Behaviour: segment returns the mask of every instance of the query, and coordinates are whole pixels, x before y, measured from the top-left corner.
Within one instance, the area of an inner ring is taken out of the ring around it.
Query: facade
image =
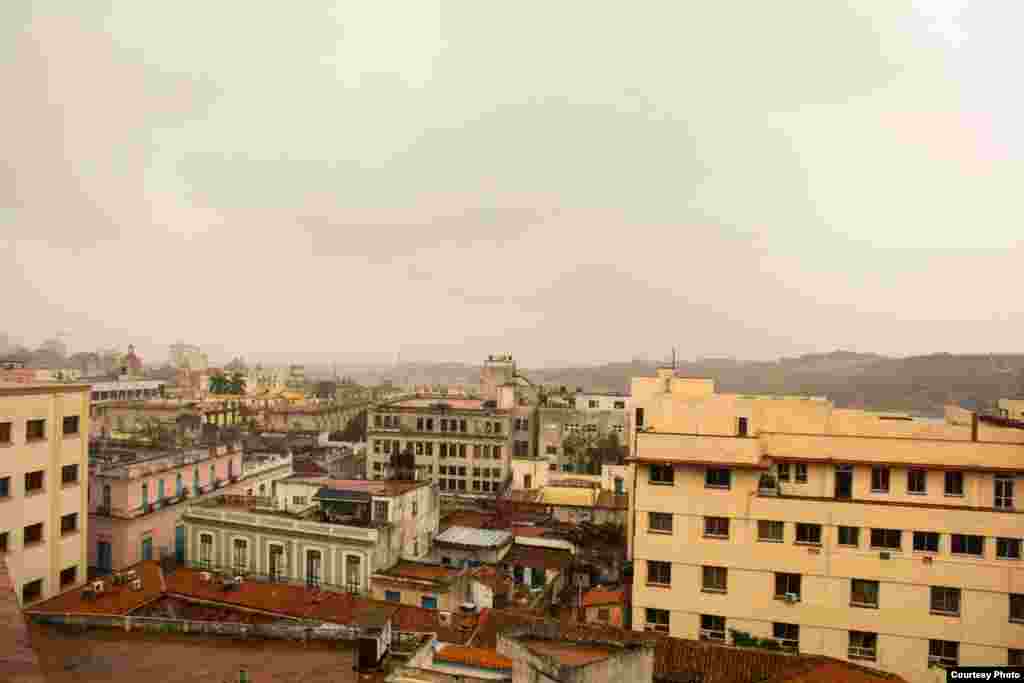
[[[274,481],[291,475],[291,456],[280,456],[264,459],[252,459],[242,454],[240,443],[176,452],[135,448],[107,448],[93,455],[89,476],[90,491],[88,549],[89,565],[102,573],[121,570],[144,560],[159,559],[161,550],[174,553],[179,561],[185,560],[186,540],[180,518],[187,502],[222,494],[270,494]]]
[[[14,580],[14,586],[23,606],[81,585],[87,578],[86,539],[89,533],[87,471],[88,465],[89,385],[51,384],[0,385],[0,547]]]
[[[604,587],[596,587],[583,594],[581,605],[584,622],[597,625],[617,627],[622,627],[626,625],[626,589],[620,588],[611,589]]]
[[[208,356],[201,351],[200,347],[194,345],[190,345],[179,342],[170,347],[169,361],[171,366],[196,371],[206,371],[209,367]]]
[[[405,605],[452,612],[458,611],[464,603],[472,602],[471,577],[467,569],[416,562],[407,562],[403,561],[388,569],[375,572],[372,577],[370,597],[377,600],[395,602]]]
[[[189,566],[267,576],[276,581],[303,583],[309,586],[358,593],[368,593],[372,574],[394,566],[407,554],[410,560],[418,549],[417,529],[437,527],[436,491],[424,482],[383,482],[288,479],[277,483],[275,498],[221,496],[186,508],[183,517],[188,547],[186,560]]]
[[[931,680],[930,666],[1005,664],[1024,648],[1024,569],[1020,553],[1024,527],[1019,496],[1024,459],[1024,430],[993,426],[977,419],[916,420],[904,415],[837,409],[824,398],[716,395],[712,380],[676,378],[670,369],[653,378],[634,378],[632,385],[636,429],[632,461],[636,468],[633,545],[634,566],[633,625],[685,638],[725,641],[732,629],[776,640],[802,653],[821,654],[894,672],[912,681]]]
[[[436,480],[441,494],[491,495],[501,491],[511,472],[510,449],[512,444],[513,414],[512,393],[505,402],[489,405],[478,399],[455,399],[422,397],[400,400],[375,406],[368,411],[368,478],[385,478],[392,453],[413,452],[417,466],[428,480]]]
[[[1024,399],[999,399],[998,404],[999,415],[1004,418],[1019,421],[1024,421]]]
[[[451,525],[435,538],[432,557],[444,566],[461,567],[465,566],[494,565],[498,564],[513,545],[514,537],[511,532],[503,530],[481,529]]]
[[[546,459],[552,472],[600,475],[602,464],[621,464],[617,462],[604,463],[586,458],[578,447],[574,450],[573,441],[597,446],[599,442],[614,435],[619,445],[626,448],[630,425],[629,396],[624,394],[606,394],[578,392],[572,395],[549,397],[547,404],[537,409],[538,433],[537,455]]]

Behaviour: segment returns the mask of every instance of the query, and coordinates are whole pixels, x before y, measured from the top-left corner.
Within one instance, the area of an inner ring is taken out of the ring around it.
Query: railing
[[[227,506],[212,506],[204,504],[193,504],[186,507],[184,514],[194,518],[245,524],[257,527],[297,531],[337,538],[346,538],[375,544],[378,539],[378,532],[376,528],[322,522],[279,516],[272,516],[255,512],[246,512],[244,508],[240,510],[233,510]]]
[[[243,582],[248,581],[260,583],[270,583],[313,588],[311,583],[306,577],[295,577],[288,574],[288,567],[283,567],[277,574],[271,574],[253,571],[233,566],[217,565],[200,561],[187,561],[184,566],[199,571],[211,573],[211,585],[222,585],[225,579],[233,580],[237,576],[243,576]],[[335,584],[324,581],[322,575],[316,582],[316,587],[323,591],[337,593],[348,593],[358,596],[368,597],[368,591],[356,582],[347,582],[343,584]],[[227,591],[231,590],[230,586]]]

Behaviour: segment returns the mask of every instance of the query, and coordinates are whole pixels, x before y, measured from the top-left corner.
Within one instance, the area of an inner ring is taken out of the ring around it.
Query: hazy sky
[[[263,351],[334,352],[361,357],[475,361],[490,352],[511,352],[525,365],[664,355],[674,343],[684,358],[707,354],[759,358],[839,348],[897,354],[1018,350],[1024,326],[1020,297],[1024,102],[1019,93],[1021,3],[938,0],[643,2],[325,2],[0,1],[0,293],[7,332],[33,345],[64,328],[74,349],[135,342],[150,360],[178,338],[251,357]]]

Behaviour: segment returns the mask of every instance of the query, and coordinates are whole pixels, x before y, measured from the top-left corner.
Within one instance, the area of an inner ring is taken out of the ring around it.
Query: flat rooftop
[[[541,639],[525,639],[520,641],[523,646],[534,653],[554,659],[561,665],[573,667],[584,666],[607,659],[617,652],[614,648],[592,644],[578,644],[569,642]]]
[[[456,526],[451,526],[435,538],[435,543],[467,547],[488,548],[495,548],[508,544],[513,540],[510,531],[500,530],[484,529]]]
[[[67,393],[88,392],[92,389],[90,384],[55,382],[30,382],[22,383],[18,382],[0,381],[0,396],[39,393]]]
[[[433,407],[438,404],[444,404],[453,410],[483,410],[483,399],[456,398],[428,397],[418,397],[399,400],[382,405],[380,409],[395,408],[409,408],[428,409]]]
[[[418,488],[429,486],[432,482],[425,480],[420,481],[398,480],[355,480],[333,479],[303,475],[293,475],[282,480],[291,483],[307,482],[311,485],[337,491],[349,491],[362,492],[374,496],[394,496],[401,495]]]
[[[390,578],[398,580],[406,579],[439,583],[447,583],[461,574],[461,570],[446,566],[408,561],[401,561],[392,568],[374,573],[373,578]]]

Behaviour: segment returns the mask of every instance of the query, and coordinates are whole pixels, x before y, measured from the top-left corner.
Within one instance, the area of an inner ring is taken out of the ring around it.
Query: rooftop
[[[623,604],[625,601],[625,591],[623,588],[609,589],[601,587],[597,587],[590,590],[583,595],[582,603],[583,607]]]
[[[302,475],[293,475],[282,480],[292,483],[307,483],[311,485],[337,491],[343,491],[362,492],[370,495],[384,497],[401,495],[418,488],[430,486],[430,482],[426,480],[419,481],[399,480],[359,480],[327,479]]]
[[[377,572],[373,576],[377,578],[404,580],[424,581],[446,586],[462,574],[461,570],[445,566],[409,561],[402,561],[389,569]]]
[[[616,649],[608,646],[580,644],[562,641],[534,639],[525,639],[520,641],[527,649],[537,654],[553,659],[563,666],[575,667],[587,665],[607,659],[616,653]]]
[[[441,404],[447,405],[450,410],[467,411],[481,411],[485,409],[483,400],[478,399],[443,397],[414,397],[387,403],[379,407],[381,410],[392,409],[433,409]]]
[[[545,506],[579,507],[617,509],[624,510],[628,509],[628,496],[615,494],[610,491],[595,488],[576,486],[547,486],[540,489],[517,490],[509,491],[508,500],[514,503],[526,503]]]
[[[49,393],[66,393],[89,392],[91,388],[89,384],[54,382],[38,382],[24,383],[0,381],[0,396],[10,396],[30,394]]]
[[[572,555],[569,551],[545,547],[523,545],[515,543],[501,561],[504,564],[527,567],[545,570],[560,570],[569,567],[572,563]]]
[[[512,660],[499,654],[493,649],[479,648],[448,644],[444,644],[434,655],[434,661],[451,663],[478,668],[494,670],[511,670],[513,665]]]
[[[435,543],[484,548],[494,548],[506,545],[512,541],[511,532],[503,530],[481,529],[458,526],[451,526],[435,538]]]

